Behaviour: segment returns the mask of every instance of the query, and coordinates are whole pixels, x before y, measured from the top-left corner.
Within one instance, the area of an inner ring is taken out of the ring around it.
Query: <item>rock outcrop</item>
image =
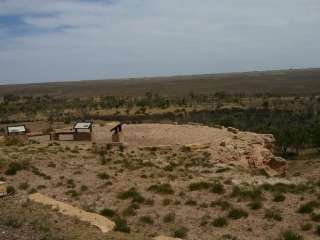
[[[234,162],[250,169],[254,171],[263,171],[267,174],[271,176],[280,175],[285,175],[287,171],[288,166],[286,160],[273,154],[273,148],[275,140],[273,136],[268,134],[259,134],[242,132],[238,132],[235,136],[226,140],[221,142],[219,148],[218,152],[219,162],[224,163]]]

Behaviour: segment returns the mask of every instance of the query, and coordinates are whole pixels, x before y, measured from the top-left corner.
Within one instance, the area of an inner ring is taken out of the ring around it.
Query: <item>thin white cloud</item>
[[[115,1],[53,0],[0,0],[0,16],[19,15],[22,21],[35,32],[9,36],[0,41],[0,83],[52,81],[135,76],[182,74],[265,69],[295,67],[315,67],[319,62],[320,50],[318,46],[320,34],[317,30],[320,23],[320,2],[316,0],[230,0],[226,1],[210,0],[195,1],[191,0],[121,0]],[[0,35],[8,35],[8,29],[2,28],[0,23]]]

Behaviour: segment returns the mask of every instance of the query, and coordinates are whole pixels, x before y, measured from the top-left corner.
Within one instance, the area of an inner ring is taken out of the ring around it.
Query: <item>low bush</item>
[[[14,187],[12,186],[7,186],[6,190],[7,194],[11,195],[9,194],[15,194],[16,191]]]
[[[154,222],[151,216],[141,216],[139,219],[139,221],[145,224],[147,224],[152,225]]]
[[[166,214],[163,218],[163,222],[166,223],[170,223],[175,221],[175,213],[171,213],[173,212]]]
[[[9,163],[9,164],[5,172],[6,175],[11,175],[9,176],[16,175],[16,173],[23,170],[27,170],[29,166],[29,163],[26,161],[22,161],[24,162],[13,162]]]
[[[131,202],[143,203],[145,200],[143,196],[133,187],[128,190],[123,192],[122,192],[118,194],[118,198],[123,200],[130,199],[133,201]]]
[[[212,225],[213,223],[213,226],[217,227],[221,227],[220,228],[228,225],[228,220],[224,217],[219,217],[215,219],[214,218]]]
[[[113,230],[126,233],[130,233],[131,230],[129,226],[128,225],[127,221],[125,219],[118,217],[114,219],[115,225],[115,229]]]
[[[276,202],[281,202],[285,201],[286,198],[285,195],[281,194],[282,193],[278,193],[274,195],[273,201]]]
[[[312,224],[310,223],[303,223],[301,226],[301,230],[304,231],[308,231],[312,229]]]
[[[172,188],[170,184],[161,184],[157,185],[153,185],[148,188],[148,191],[151,191],[155,193],[161,194],[165,194],[169,195],[170,194],[174,194],[174,190]]]
[[[213,183],[211,188],[211,192],[219,194],[223,194],[225,192],[224,185],[221,183],[216,181],[216,182]]]
[[[263,205],[262,201],[258,200],[251,202],[247,205],[250,209],[255,210],[261,209],[263,206]]]
[[[228,201],[219,199],[220,200],[218,200],[211,202],[210,206],[213,207],[217,207],[217,206],[221,208],[223,210],[227,210],[231,208],[231,204]]]
[[[187,236],[188,230],[186,227],[180,227],[175,229],[174,228],[174,232],[173,237],[178,238],[185,238]]]
[[[312,213],[315,208],[319,207],[319,202],[315,201],[311,201],[309,202],[308,202],[300,206],[298,210],[298,213],[305,214]]]
[[[296,233],[291,230],[286,230],[288,231],[283,232],[280,237],[280,240],[302,240],[304,239],[302,235]]]
[[[106,208],[105,208],[101,210],[100,213],[102,215],[106,217],[114,218],[112,217],[116,216],[116,211],[112,209]]]
[[[232,219],[237,219],[244,218],[248,217],[248,213],[244,210],[240,208],[234,208],[230,210],[228,214],[228,217]]]
[[[111,177],[106,173],[99,173],[98,172],[97,177],[103,180],[107,180]]]
[[[266,208],[264,217],[269,220],[283,221],[282,220],[281,212],[277,209],[267,209]]]

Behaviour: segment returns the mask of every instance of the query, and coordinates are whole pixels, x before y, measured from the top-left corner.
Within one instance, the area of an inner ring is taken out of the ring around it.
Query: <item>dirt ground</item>
[[[298,212],[300,206],[312,200],[317,202],[320,191],[317,171],[319,164],[315,164],[311,176],[295,174],[298,169],[304,169],[308,164],[294,165],[287,177],[270,177],[263,175],[254,175],[248,169],[246,165],[227,159],[229,153],[237,153],[230,158],[241,157],[251,145],[261,140],[259,134],[243,133],[235,134],[225,129],[188,125],[145,124],[141,125],[125,125],[122,137],[126,144],[124,148],[113,147],[103,144],[111,140],[110,124],[96,125],[94,131],[94,143],[84,142],[59,142],[51,143],[45,140],[35,141],[25,146],[0,146],[0,177],[16,190],[15,198],[5,198],[1,200],[0,213],[10,215],[11,211],[17,214],[28,211],[34,215],[34,204],[27,203],[27,208],[23,207],[29,193],[38,192],[88,211],[111,215],[108,217],[125,219],[131,232],[122,236],[142,235],[150,239],[159,235],[174,236],[189,240],[226,239],[281,239],[282,234],[288,230],[303,235],[305,239],[315,239],[318,225],[317,209],[320,205],[316,204],[311,212],[302,214]],[[50,223],[55,228],[63,227],[63,223],[71,222],[70,229],[78,234],[73,239],[86,239],[85,236],[91,236],[90,239],[105,239],[98,230],[85,224],[39,207],[42,216],[48,215],[48,221],[59,219],[58,223]],[[6,239],[18,239],[11,227],[0,221],[0,230],[4,229]],[[28,238],[26,232],[34,233],[34,227],[22,224],[18,231],[27,239],[41,239],[39,234],[35,237]],[[11,162],[20,164],[18,170],[13,174],[9,171]],[[196,144],[197,148],[186,147],[185,144]],[[222,150],[230,145],[232,149]],[[306,223],[310,225],[307,230]]]

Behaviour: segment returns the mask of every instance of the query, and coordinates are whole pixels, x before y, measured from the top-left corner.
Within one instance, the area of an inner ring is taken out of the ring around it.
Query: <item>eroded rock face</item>
[[[240,165],[253,171],[257,170],[262,171],[271,176],[280,175],[285,175],[287,171],[288,165],[286,160],[280,157],[274,156],[273,152],[272,152],[275,140],[273,136],[268,134],[267,135],[251,133],[239,132],[234,136],[236,136],[223,141],[220,143],[218,151],[218,162],[223,163],[228,163],[232,162]]]

